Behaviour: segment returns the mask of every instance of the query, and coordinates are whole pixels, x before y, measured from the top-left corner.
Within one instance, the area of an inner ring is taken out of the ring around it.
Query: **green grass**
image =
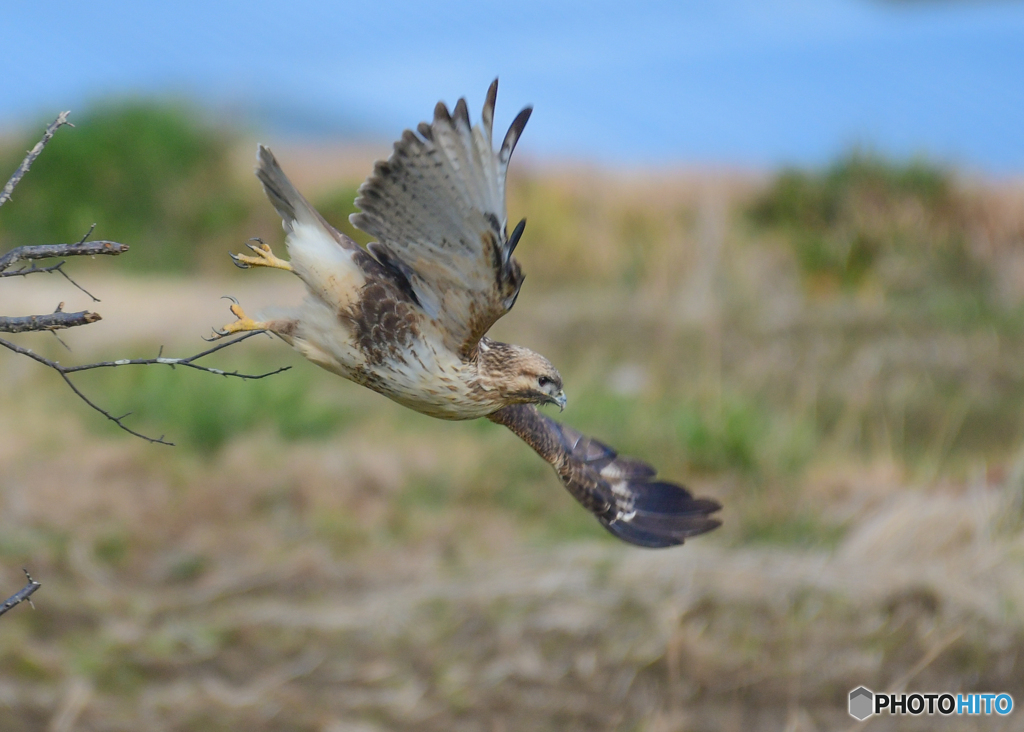
[[[673,710],[696,689],[721,690],[691,699],[697,727],[701,708],[760,710],[798,684],[801,705],[823,729],[845,714],[834,701],[859,682],[834,669],[836,654],[869,660],[880,685],[903,675],[964,619],[985,630],[942,652],[925,671],[947,685],[981,671],[978,688],[1010,688],[1020,611],[1002,597],[1003,628],[988,611],[959,607],[957,593],[845,596],[823,580],[821,554],[858,548],[844,539],[891,509],[913,529],[928,529],[889,496],[930,502],[934,493],[988,511],[971,497],[978,489],[1001,504],[993,530],[966,539],[957,556],[984,555],[995,588],[1021,563],[1022,487],[1010,484],[1024,437],[1024,309],[1013,278],[1021,221],[1009,188],[983,201],[940,168],[854,157],[825,170],[786,172],[755,195],[746,187],[728,193],[720,243],[707,236],[701,200],[672,185],[609,177],[528,175],[511,183],[510,219],[530,218],[521,253],[529,283],[500,337],[542,350],[561,369],[571,398],[568,411],[548,414],[658,468],[660,475],[722,500],[724,528],[672,553],[630,552],[569,496],[550,467],[510,432],[488,422],[445,423],[423,417],[306,363],[280,345],[218,354],[216,365],[255,373],[293,362],[294,371],[248,383],[182,369],[126,368],[75,376],[85,393],[147,434],[166,434],[179,448],[153,447],[127,437],[75,399],[54,374],[5,352],[0,358],[6,461],[0,476],[0,552],[9,593],[22,586],[21,565],[43,582],[34,610],[19,606],[0,623],[0,664],[18,697],[0,711],[2,728],[44,728],[67,689],[68,670],[92,683],[94,697],[78,724],[133,720],[141,703],[168,729],[267,729],[286,718],[313,729],[350,717],[386,727],[475,724],[534,709],[538,690],[557,682],[559,701],[586,692],[593,719],[559,718],[546,727],[517,716],[523,729],[586,727],[621,714],[625,728],[678,724],[678,718],[645,716],[659,697]],[[241,691],[282,674],[288,684],[238,712],[210,693],[209,677]],[[345,229],[355,189],[345,187],[315,200],[330,221]],[[162,243],[192,242],[188,229],[152,210]],[[214,226],[202,249],[221,256],[238,232]],[[292,679],[290,670],[308,649],[324,650],[322,666]],[[779,729],[790,709],[769,705],[766,717],[743,728]],[[788,554],[779,574],[750,572],[780,549]],[[634,390],[613,377],[622,366],[636,366],[645,376]],[[424,699],[434,720],[410,719],[406,699]],[[366,704],[371,694],[393,701],[394,717]],[[946,555],[920,562],[937,577],[949,566]],[[52,357],[71,360],[49,339],[33,341]],[[536,653],[555,682],[531,676]],[[688,297],[706,284],[708,301],[698,308]],[[157,191],[158,208],[175,197],[174,185]],[[706,547],[717,554],[713,572],[701,567]],[[2,213],[13,215],[29,194],[28,187]],[[515,585],[488,600],[506,574]],[[132,343],[101,357],[132,356]],[[318,704],[351,699],[344,711]],[[322,693],[342,685],[355,696]],[[969,586],[969,572],[946,585]],[[576,540],[605,546],[561,547]],[[1002,674],[988,685],[984,669]]]
[[[987,285],[985,267],[969,252],[964,222],[971,217],[971,205],[949,171],[919,159],[899,164],[868,153],[853,152],[821,171],[787,170],[778,175],[768,189],[747,208],[747,216],[759,229],[779,232],[793,251],[804,275],[819,287],[829,282],[851,290],[873,281],[894,294],[918,295],[922,291],[939,287],[978,292]]]
[[[675,460],[685,472],[709,474],[728,472],[753,478],[771,475],[793,475],[806,465],[816,446],[816,427],[811,419],[791,415],[755,394],[732,392],[714,399],[693,393],[664,392],[658,400],[619,395],[594,386],[584,389],[566,420],[574,426],[611,444],[621,453],[646,455],[649,460]]]
[[[121,257],[118,265],[128,270],[170,272],[194,271],[210,250],[209,245],[220,238],[246,239],[242,226],[248,215],[246,198],[233,175],[230,163],[230,135],[202,121],[202,114],[182,104],[138,99],[102,104],[72,118],[76,126],[59,130],[18,188],[15,204],[5,207],[0,222],[0,249],[26,244],[78,241],[94,222],[97,226],[95,237],[119,241],[131,247],[130,255]],[[40,137],[36,128],[0,156],[0,170],[13,171],[28,148]]]
[[[923,161],[898,162],[854,152],[822,170],[785,170],[753,197],[734,196],[724,214],[719,270],[710,274],[717,322],[683,323],[672,319],[706,247],[701,201],[662,187],[641,190],[600,178],[528,175],[510,180],[510,221],[528,215],[527,239],[517,253],[530,277],[523,301],[558,293],[545,309],[534,311],[532,342],[562,368],[571,396],[570,410],[559,418],[625,453],[649,460],[670,480],[721,479],[748,492],[779,484],[799,484],[808,465],[823,460],[893,459],[910,475],[965,474],[981,463],[1001,463],[1014,453],[1024,432],[1024,387],[1015,366],[1024,356],[1024,307],[999,295],[1000,262],[973,242],[982,229],[993,252],[1017,230],[997,231],[953,172]],[[576,532],[577,507],[560,494],[556,477],[529,449],[486,422],[441,428],[304,363],[297,370],[253,383],[158,367],[79,376],[86,393],[148,434],[164,434],[187,452],[213,458],[232,441],[263,431],[287,443],[337,439],[371,427],[381,439],[401,436],[444,452],[447,435],[472,435],[463,451],[478,456],[470,467],[413,471],[394,500],[396,513],[441,513],[454,504],[501,510],[523,524]],[[77,130],[61,130],[0,220],[4,235],[67,239],[87,217],[117,224],[132,250],[125,258],[141,268],[169,272],[246,236],[256,211],[272,216],[264,201],[247,195],[226,169],[228,138],[181,106],[132,102],[79,118]],[[362,243],[367,239],[348,224],[357,187],[346,183],[314,200],[328,220]],[[641,362],[650,383],[638,394],[618,395],[606,380],[613,363]],[[337,517],[325,516],[316,530],[342,550],[360,533]],[[797,315],[773,333],[761,321],[777,296],[797,303]],[[780,269],[743,269],[768,254],[782,255]],[[793,517],[783,534],[815,533]],[[245,371],[271,369],[279,363],[254,358]],[[48,217],[49,200],[68,201]],[[751,523],[750,537],[772,535]],[[592,532],[592,522],[579,522],[580,536]],[[145,252],[158,239],[161,258]],[[664,304],[652,316],[650,301]]]
[[[167,439],[189,450],[208,455],[216,454],[231,439],[263,429],[271,429],[285,442],[326,439],[345,430],[359,417],[331,385],[335,378],[304,365],[304,375],[294,370],[261,380],[245,380],[195,372],[186,369],[136,368],[113,369],[80,381],[99,400],[116,411],[131,412],[129,420],[133,428],[166,435]],[[239,368],[247,373],[257,373],[274,368],[267,362],[252,362]],[[120,432],[112,424],[107,431]]]
[[[370,532],[353,517],[348,510],[318,510],[311,519],[314,535],[325,541],[336,556],[343,556],[368,546],[371,540]]]
[[[739,535],[740,542],[744,544],[761,545],[772,545],[802,549],[823,549],[830,550],[836,548],[845,536],[847,528],[843,525],[826,522],[813,513],[795,512],[787,512],[780,515],[767,512],[759,514],[748,511],[741,524]]]
[[[358,211],[354,204],[358,186],[352,185],[345,185],[318,197],[314,202],[316,208],[332,226],[364,246],[372,240],[368,235],[352,226],[349,221],[349,216]]]
[[[93,543],[93,553],[96,559],[102,563],[114,567],[123,566],[128,558],[131,548],[131,540],[123,531],[108,531]]]

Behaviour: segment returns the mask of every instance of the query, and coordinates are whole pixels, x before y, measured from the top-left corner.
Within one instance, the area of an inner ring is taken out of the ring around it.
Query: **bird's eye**
[[[546,376],[540,376],[538,379],[538,385],[542,388],[546,387],[553,383],[552,379]]]

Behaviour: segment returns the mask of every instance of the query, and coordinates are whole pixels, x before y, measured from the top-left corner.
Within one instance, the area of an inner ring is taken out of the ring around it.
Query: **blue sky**
[[[1024,174],[1024,3],[1008,1],[760,0],[684,0],[628,6],[623,2],[533,0],[420,3],[267,2],[263,0],[155,3],[102,0],[40,3],[8,0],[0,24],[6,71],[0,83],[0,125],[9,128],[114,94],[169,94],[192,97],[228,116],[243,109],[272,135],[364,133],[390,137],[430,115],[434,102],[466,96],[476,112],[490,79],[500,75],[498,125],[507,123],[524,103],[534,103],[536,112],[520,146],[534,157],[579,158],[612,164],[694,164],[765,168],[785,163],[821,164],[855,144],[902,157],[921,154],[985,173]]]

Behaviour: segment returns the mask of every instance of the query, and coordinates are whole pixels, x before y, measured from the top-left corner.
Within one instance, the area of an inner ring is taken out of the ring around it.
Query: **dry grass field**
[[[888,170],[854,158],[828,175],[767,178],[722,174],[521,168],[512,188],[509,218],[529,217],[520,257],[528,277],[518,304],[494,335],[544,352],[562,370],[569,399],[565,420],[724,503],[722,529],[672,550],[645,552],[612,540],[564,491],[548,467],[512,435],[489,423],[442,423],[424,418],[306,364],[278,342],[258,337],[213,358],[219,368],[295,368],[257,383],[152,367],[83,375],[78,383],[96,400],[178,446],[153,446],[118,432],[73,397],[53,373],[7,352],[0,354],[0,590],[18,590],[24,565],[43,583],[34,609],[20,606],[0,620],[0,730],[118,731],[637,730],[1024,730],[1024,714],[946,719],[877,717],[857,726],[845,711],[849,689],[1007,692],[1024,704],[1024,193],[1017,183],[934,178],[914,168]],[[191,275],[121,275],[120,259],[72,266],[102,302],[93,306],[62,279],[39,277],[0,282],[0,313],[95,307],[105,320],[63,335],[70,353],[47,334],[19,340],[63,362],[202,350],[200,336],[229,319],[221,294],[234,294],[248,306],[300,297],[283,272],[236,272],[223,253],[239,243],[229,238],[210,246]],[[356,180],[333,180],[310,168],[315,201],[340,225]],[[280,242],[277,226],[252,183],[247,233]]]

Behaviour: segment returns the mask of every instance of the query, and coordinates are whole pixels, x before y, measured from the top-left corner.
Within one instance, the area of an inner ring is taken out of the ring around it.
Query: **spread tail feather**
[[[339,306],[347,306],[354,302],[366,280],[366,267],[371,266],[371,258],[357,243],[331,226],[299,192],[286,175],[269,149],[259,144],[258,149],[256,174],[263,186],[267,196],[281,217],[287,236],[286,242],[293,270],[320,300]]]
[[[268,198],[281,217],[286,232],[290,233],[299,225],[306,225],[321,229],[327,233],[341,246],[346,249],[359,249],[358,245],[351,239],[338,231],[325,220],[295,187],[280,166],[270,149],[260,144],[258,148],[256,174],[261,183]]]
[[[291,231],[295,222],[310,224],[318,222],[319,216],[312,207],[298,191],[285,174],[270,149],[262,145],[258,145],[258,149],[256,174],[263,186],[267,197],[281,217],[287,231]]]

